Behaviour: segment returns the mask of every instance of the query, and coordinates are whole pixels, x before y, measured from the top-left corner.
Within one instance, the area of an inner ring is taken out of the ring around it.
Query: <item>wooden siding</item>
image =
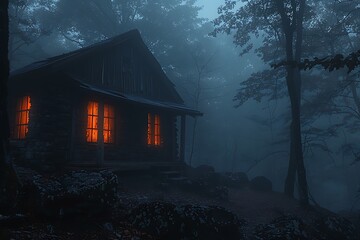
[[[69,159],[69,149],[71,137],[71,125],[72,105],[64,90],[57,86],[41,91],[30,91],[25,92],[21,91],[16,95],[12,97],[9,105],[10,109],[10,123],[11,129],[14,129],[15,119],[15,113],[14,113],[16,101],[25,94],[31,96],[31,105],[29,121],[29,132],[24,140],[11,139],[11,148],[12,154],[16,161],[20,161],[24,164],[31,164],[43,168],[51,166],[55,167],[64,166]]]
[[[140,96],[158,100],[169,101],[177,101],[166,86],[162,80],[162,76],[157,72],[150,68],[149,61],[145,55],[141,51],[137,50],[131,42],[113,47],[111,50],[103,51],[99,53],[89,55],[86,59],[69,68],[68,70],[71,74],[85,82],[121,92]]]
[[[105,103],[114,106],[115,110],[115,142],[110,144],[105,144],[104,151],[104,161],[124,161],[128,162],[135,161],[141,162],[148,161],[173,161],[176,154],[176,150],[173,146],[177,146],[176,142],[176,132],[174,122],[175,116],[169,113],[164,112],[160,112],[154,109],[113,102],[111,100],[101,99]],[[99,98],[87,96],[79,103],[75,118],[75,136],[72,156],[73,156],[72,162],[81,163],[96,162],[98,148],[96,143],[90,143],[86,142],[86,123],[87,125],[86,106],[88,101],[99,101]],[[161,122],[161,146],[147,146],[147,113],[149,112],[160,114]]]

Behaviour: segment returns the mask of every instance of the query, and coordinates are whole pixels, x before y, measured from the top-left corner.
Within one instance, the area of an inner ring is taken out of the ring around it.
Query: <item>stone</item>
[[[99,214],[111,208],[117,199],[117,187],[118,183],[116,175],[109,171],[88,171],[83,170],[79,171],[74,171],[56,176],[46,176],[30,171],[34,175],[25,177],[23,190],[21,191],[20,202],[19,206],[26,212],[37,215],[42,215],[48,217],[69,217],[77,214],[89,216]]]
[[[131,211],[129,219],[130,219],[134,226],[160,239],[205,239],[209,240],[232,239],[243,239],[242,227],[247,223],[243,220],[240,220],[235,214],[221,207],[215,206],[201,206],[193,205],[175,206],[174,204],[165,202],[153,202],[141,204]]]
[[[243,172],[227,172],[222,174],[222,181],[224,185],[231,187],[238,188],[242,188],[248,185],[249,184],[249,180],[247,174]]]

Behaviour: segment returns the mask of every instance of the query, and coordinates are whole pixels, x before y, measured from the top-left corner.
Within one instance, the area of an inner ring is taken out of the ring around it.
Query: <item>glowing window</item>
[[[154,145],[156,145],[156,146],[160,145],[160,119],[159,115],[155,115],[154,130]]]
[[[152,117],[150,113],[148,113],[148,122],[147,137],[147,141],[148,145],[151,145],[152,143],[152,134],[153,136],[152,131],[153,133],[152,128]]]
[[[104,122],[103,127],[104,143],[114,143],[114,124],[115,120],[114,113],[114,107],[107,104],[104,104]]]
[[[106,104],[104,104],[104,111],[102,116],[99,116],[99,103],[97,102],[90,102],[89,101],[87,110],[88,112],[87,129],[86,134],[87,142],[91,142],[93,143],[98,142],[98,134],[99,128],[98,123],[99,117],[103,117],[103,133],[104,143],[113,143],[114,141],[114,128],[115,122],[114,107],[110,105]]]
[[[28,133],[29,115],[31,107],[30,96],[26,96],[19,99],[16,110],[16,117],[15,134],[15,138],[20,139],[24,139]]]
[[[148,122],[147,141],[148,145],[160,146],[161,144],[160,125],[160,119],[159,115],[155,114],[148,113]]]
[[[89,102],[88,105],[87,109],[88,115],[87,127],[86,134],[87,142],[97,142],[98,140],[98,122],[99,104],[96,102]]]

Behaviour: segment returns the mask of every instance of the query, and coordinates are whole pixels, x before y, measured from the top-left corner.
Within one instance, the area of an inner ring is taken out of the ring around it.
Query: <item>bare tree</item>
[[[200,59],[200,55],[201,54],[197,53],[192,55],[193,60],[195,64],[196,72],[196,77],[195,88],[193,96],[194,100],[194,109],[199,111],[200,97],[202,89],[201,83],[203,78],[208,72],[208,67],[213,58],[215,54],[215,53],[211,54],[205,61],[201,63]],[[194,120],[194,122],[192,132],[192,137],[190,153],[189,160],[189,164],[191,167],[194,152],[196,135],[196,131],[198,119],[195,115]]]

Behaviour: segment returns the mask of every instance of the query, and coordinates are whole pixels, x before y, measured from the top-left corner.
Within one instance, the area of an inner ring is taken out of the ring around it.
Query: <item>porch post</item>
[[[103,131],[104,117],[103,119],[104,113],[104,105],[103,101],[99,101],[98,118],[98,138],[97,161],[97,165],[98,167],[103,165],[104,159],[104,142]]]
[[[180,161],[184,162],[185,160],[185,137],[186,121],[186,115],[181,115],[181,126],[180,143]]]

